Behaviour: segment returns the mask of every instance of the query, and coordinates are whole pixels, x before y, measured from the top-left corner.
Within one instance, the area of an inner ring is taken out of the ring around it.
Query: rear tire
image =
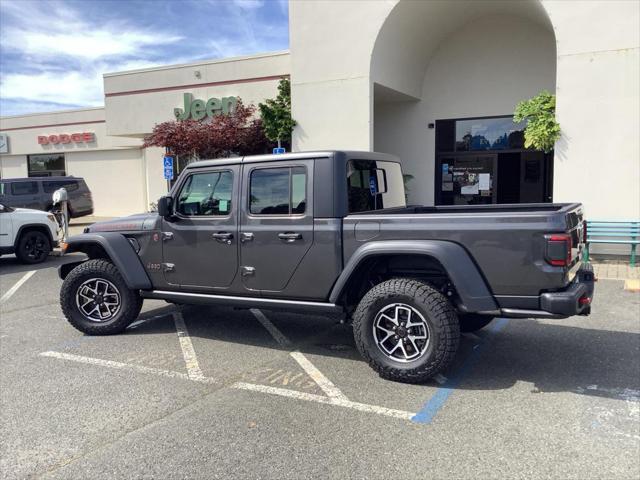
[[[123,332],[137,317],[142,307],[143,300],[137,291],[129,289],[116,267],[107,260],[96,259],[84,262],[72,270],[64,280],[60,293],[60,301],[63,312],[69,323],[81,332],[91,335],[109,335]]]
[[[35,264],[44,262],[51,251],[51,244],[47,235],[38,230],[28,230],[21,233],[15,254],[19,261],[26,264]]]
[[[378,372],[381,377],[391,380],[408,383],[417,383],[425,381],[447,368],[455,357],[459,341],[459,326],[456,312],[445,296],[423,282],[410,279],[393,279],[384,282],[371,289],[360,302],[353,317],[354,338],[359,351],[372,368]]]
[[[495,317],[476,314],[464,314],[466,315],[461,315],[459,319],[460,323],[460,332],[467,333],[474,332],[483,328],[489,324]]]

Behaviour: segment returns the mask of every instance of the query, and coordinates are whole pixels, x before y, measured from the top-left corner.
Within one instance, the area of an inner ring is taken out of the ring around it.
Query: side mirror
[[[157,206],[159,215],[165,218],[169,218],[169,217],[173,216],[173,198],[169,196],[163,196],[158,200],[158,204]]]

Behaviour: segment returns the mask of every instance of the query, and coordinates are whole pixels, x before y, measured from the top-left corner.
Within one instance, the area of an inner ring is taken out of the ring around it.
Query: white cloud
[[[75,71],[61,74],[46,72],[35,75],[31,75],[19,73],[3,75],[2,82],[0,86],[0,96],[5,99],[15,98],[36,101],[75,105],[98,106],[103,105],[102,80],[101,75],[95,71],[90,74]]]
[[[137,31],[129,31],[119,32],[112,29],[105,29],[93,30],[86,25],[82,30],[75,32],[54,32],[46,31],[42,32],[30,31],[17,28],[11,28],[7,30],[3,45],[5,49],[18,51],[25,54],[43,58],[61,54],[78,58],[95,59],[107,56],[124,55],[133,55],[139,53],[144,47],[170,44],[180,41],[182,37],[158,35]]]

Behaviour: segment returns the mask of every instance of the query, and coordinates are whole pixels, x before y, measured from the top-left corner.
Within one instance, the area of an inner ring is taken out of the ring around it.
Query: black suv
[[[93,214],[93,204],[92,195],[84,179],[71,176],[64,177],[37,177],[6,179],[0,180],[0,203],[10,207],[35,209],[47,211],[52,211],[52,196],[55,191],[64,187],[68,193],[70,217],[74,218]]]

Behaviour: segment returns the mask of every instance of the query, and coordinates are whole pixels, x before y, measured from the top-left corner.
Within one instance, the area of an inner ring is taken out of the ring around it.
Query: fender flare
[[[440,262],[449,276],[461,300],[461,309],[468,312],[480,312],[497,314],[499,310],[494,298],[478,268],[466,250],[457,243],[439,240],[403,240],[399,241],[389,241],[369,242],[358,248],[350,258],[330,292],[329,302],[336,303],[344,291],[351,276],[364,261],[375,256],[396,255],[423,255],[431,257]]]
[[[67,241],[67,247],[64,253],[79,252],[87,253],[85,247],[92,245],[100,245],[118,270],[129,288],[137,290],[148,290],[152,289],[152,284],[145,270],[139,257],[125,236],[116,232],[102,232],[98,233],[87,233],[70,237]],[[63,280],[72,268],[59,268],[59,273]],[[75,268],[75,264],[66,264],[71,265]]]

